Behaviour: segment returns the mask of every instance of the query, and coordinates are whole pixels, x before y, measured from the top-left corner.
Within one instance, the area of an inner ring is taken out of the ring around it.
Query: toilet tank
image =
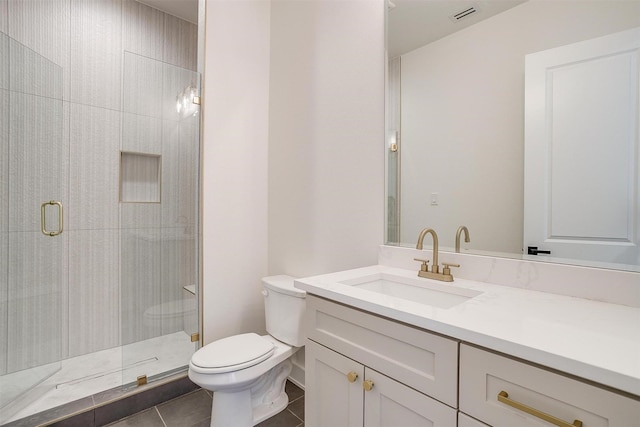
[[[303,326],[306,303],[306,291],[294,288],[294,278],[290,276],[281,275],[262,278],[265,309],[266,327],[268,334],[280,341],[295,347],[299,347],[303,346],[305,341],[304,326]]]

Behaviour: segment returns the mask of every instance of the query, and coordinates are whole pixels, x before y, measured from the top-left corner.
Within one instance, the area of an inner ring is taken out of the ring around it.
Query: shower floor
[[[125,346],[100,351],[64,360],[61,363],[61,369],[38,386],[34,390],[19,398],[19,402],[32,401],[15,413],[8,419],[0,419],[0,424],[23,418],[48,409],[127,384],[134,383],[139,375],[145,375],[149,378],[161,374],[174,371],[187,366],[192,354],[195,350],[195,343],[191,342],[190,336],[183,332],[177,332],[172,334],[162,336],[130,344]],[[12,412],[10,405],[2,410]]]

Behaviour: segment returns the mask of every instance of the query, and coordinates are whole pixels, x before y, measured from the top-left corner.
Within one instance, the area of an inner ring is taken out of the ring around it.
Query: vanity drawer
[[[626,427],[637,425],[640,418],[640,401],[518,361],[462,344],[460,348],[460,410],[495,427],[530,426],[553,425],[542,421],[540,417],[547,414],[567,422],[558,424],[568,427],[579,424],[573,422],[579,419],[584,427]],[[538,416],[527,413],[532,409],[538,411]],[[518,404],[525,405],[529,408],[517,408]],[[499,394],[503,394],[502,401],[498,401]]]
[[[458,342],[403,324],[309,295],[307,299],[306,322],[307,337],[421,392],[453,407],[457,407],[457,378]]]

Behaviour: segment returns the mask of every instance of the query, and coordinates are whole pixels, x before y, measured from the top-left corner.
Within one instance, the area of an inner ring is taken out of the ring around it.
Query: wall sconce
[[[398,150],[399,131],[390,131],[389,135],[388,136],[388,146],[390,151],[393,152],[397,152]]]
[[[176,96],[176,111],[180,116],[185,118],[190,116],[195,117],[198,113],[197,105],[200,105],[200,96],[197,95],[197,91],[193,84],[190,84],[181,92]]]

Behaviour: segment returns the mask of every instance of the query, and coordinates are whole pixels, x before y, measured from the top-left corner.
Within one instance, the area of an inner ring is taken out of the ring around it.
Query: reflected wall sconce
[[[180,92],[176,97],[176,110],[179,115],[184,118],[189,117],[194,117],[198,114],[198,110],[197,106],[199,106],[201,102],[200,96],[198,96],[195,85],[192,83]]]

